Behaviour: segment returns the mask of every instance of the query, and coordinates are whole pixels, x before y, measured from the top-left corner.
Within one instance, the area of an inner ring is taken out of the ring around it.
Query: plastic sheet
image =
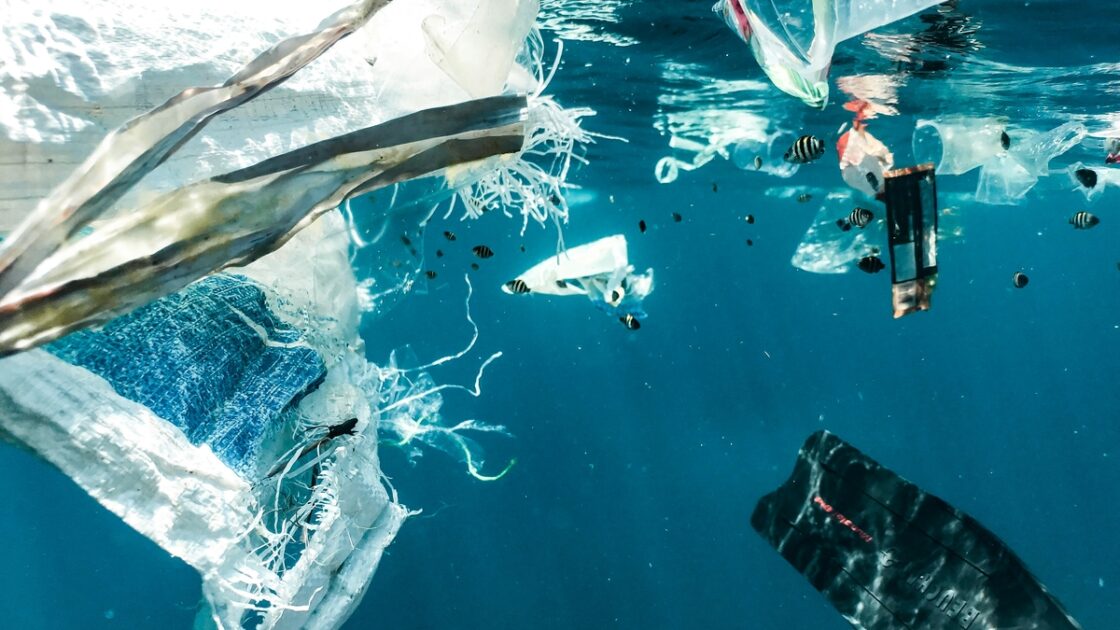
[[[748,42],[756,60],[776,87],[813,107],[823,108],[828,101],[829,89],[827,78],[835,48],[839,43],[938,4],[938,0],[719,0],[713,8],[744,41]]]
[[[1000,205],[1014,205],[1020,202],[1037,183],[1040,177],[1049,175],[1049,164],[1051,160],[1065,153],[1081,142],[1088,132],[1082,123],[1069,122],[1047,132],[1035,133],[1023,138],[1015,138],[1008,152],[999,154],[982,167],[976,195],[977,202]]]
[[[861,258],[876,253],[876,244],[884,242],[884,231],[882,221],[876,221],[862,230],[843,231],[836,226],[837,219],[846,216],[852,209],[851,203],[841,204],[831,201],[819,210],[797,247],[790,263],[795,267],[812,273],[829,274],[849,273]]]
[[[981,167],[975,200],[981,203],[1000,205],[1018,204],[1037,183],[1040,177],[1049,175],[1049,163],[1081,142],[1087,134],[1086,126],[1076,122],[1065,123],[1049,131],[1008,134],[1006,126],[1001,118],[951,118],[937,121],[919,120],[913,136],[914,157],[920,162],[933,162],[939,175],[959,175]]]

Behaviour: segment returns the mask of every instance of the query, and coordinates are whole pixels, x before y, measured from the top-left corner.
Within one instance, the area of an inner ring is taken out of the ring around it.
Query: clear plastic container
[[[730,150],[731,158],[736,167],[748,172],[760,172],[768,175],[786,178],[791,176],[799,170],[799,165],[788,162],[784,159],[784,154],[797,139],[797,135],[788,131],[778,131],[769,135],[763,140],[745,140],[735,143]]]
[[[1005,151],[1000,138],[1006,131],[1006,123],[1000,118],[959,118],[932,120],[918,120],[912,139],[914,158],[917,163],[932,162],[938,175],[961,175],[983,165]]]

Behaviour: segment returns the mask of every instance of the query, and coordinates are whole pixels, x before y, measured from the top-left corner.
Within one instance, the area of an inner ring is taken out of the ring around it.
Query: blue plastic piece
[[[143,405],[180,428],[194,445],[208,444],[217,456],[238,473],[247,476],[255,472],[262,440],[278,422],[282,414],[318,386],[326,375],[325,363],[314,349],[298,346],[301,334],[278,319],[267,307],[263,291],[243,277],[220,275],[208,278],[112,321],[100,329],[78,331],[46,346],[47,350],[65,361],[87,369],[107,380],[120,395]]]

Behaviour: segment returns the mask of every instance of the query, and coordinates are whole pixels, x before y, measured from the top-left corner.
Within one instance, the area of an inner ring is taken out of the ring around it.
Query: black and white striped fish
[[[1086,211],[1078,211],[1069,219],[1069,223],[1074,226],[1075,229],[1083,230],[1092,228],[1099,224],[1100,221],[1098,217]]]
[[[491,257],[495,254],[492,249],[485,245],[477,245],[472,248],[472,252],[479,258],[486,259]]]
[[[632,330],[638,330],[641,326],[640,321],[635,317],[631,314],[627,314],[620,317],[619,320],[627,329]]]
[[[784,155],[784,160],[790,163],[799,164],[805,164],[816,160],[823,156],[825,149],[823,141],[811,135],[803,135],[796,140],[790,148]]]
[[[862,229],[868,225],[874,218],[873,212],[864,208],[857,207],[853,209],[846,219],[838,219],[836,222],[838,227],[844,231],[849,231],[853,226]]]
[[[518,278],[514,280],[510,281],[505,284],[506,289],[511,293],[516,294],[526,294],[531,292],[530,288],[523,279]]]
[[[453,232],[449,231],[444,231],[443,235],[444,235],[445,239],[449,241],[455,241],[457,237],[456,236]]]
[[[1027,275],[1020,271],[1018,271],[1013,274],[1012,279],[1013,286],[1020,289],[1025,287],[1029,283],[1029,279]]]

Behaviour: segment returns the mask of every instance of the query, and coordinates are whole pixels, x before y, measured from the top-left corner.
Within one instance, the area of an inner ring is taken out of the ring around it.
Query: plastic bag
[[[937,0],[720,0],[712,7],[740,37],[749,44],[755,59],[776,87],[813,107],[822,108],[827,104],[829,92],[827,77],[835,48],[841,42],[941,3]]]

